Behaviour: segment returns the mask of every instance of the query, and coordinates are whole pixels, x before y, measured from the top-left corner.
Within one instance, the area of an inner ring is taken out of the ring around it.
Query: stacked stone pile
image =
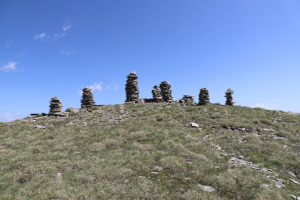
[[[152,90],[152,92],[153,98],[155,102],[162,102],[163,100],[161,92],[157,85],[155,85]]]
[[[50,106],[49,116],[52,115],[56,116],[65,115],[62,112],[62,108],[63,106],[60,99],[56,97],[52,97],[54,98],[51,98],[50,104],[49,108]]]
[[[233,99],[232,94],[235,92],[233,91],[229,88],[226,92],[225,94],[226,100],[225,104],[228,105],[232,105],[236,102],[233,102]]]
[[[135,72],[129,72],[131,73],[127,76],[126,87],[125,86],[126,94],[126,101],[124,102],[133,102],[138,103],[139,101],[139,92],[138,81],[138,77]]]
[[[200,88],[199,101],[199,105],[203,105],[210,104],[209,97],[209,93],[207,88],[202,88],[201,90]]]
[[[183,103],[187,103],[191,104],[194,103],[194,98],[193,97],[195,96],[189,95],[183,95],[182,101]]]
[[[160,86],[159,86],[161,90],[163,101],[170,102],[172,102],[173,101],[172,90],[170,89],[171,87],[170,83],[166,81],[162,81],[164,82],[161,82]]]
[[[94,105],[95,105],[94,97],[92,91],[92,89],[87,87],[83,89],[82,97],[81,102],[81,108],[89,108]]]

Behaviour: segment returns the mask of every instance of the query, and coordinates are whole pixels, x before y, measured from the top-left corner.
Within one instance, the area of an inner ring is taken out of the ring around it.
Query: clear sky
[[[174,99],[178,100],[185,94],[194,95],[197,102],[200,88],[209,88],[211,103],[225,103],[224,93],[229,87],[235,92],[233,96],[238,105],[297,112],[300,112],[300,0],[213,0],[209,1],[199,0],[49,0],[0,0],[0,121],[8,121],[27,116],[31,113],[49,112],[49,100],[56,96],[61,99],[65,109],[69,107],[80,108],[81,89],[87,86],[92,86],[96,104],[120,104],[124,102],[126,76],[133,70],[139,76],[140,98],[151,98],[152,87],[163,81],[169,81],[172,87]]]

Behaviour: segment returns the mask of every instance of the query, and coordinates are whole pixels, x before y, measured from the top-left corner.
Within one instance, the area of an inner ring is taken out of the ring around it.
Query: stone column
[[[226,101],[225,104],[228,105],[232,105],[236,102],[233,102],[233,99],[232,94],[235,92],[233,91],[229,88],[226,92],[224,97],[226,97]]]
[[[155,102],[162,102],[163,98],[162,100],[162,95],[160,90],[157,85],[155,85],[152,90],[152,92],[153,98]]]
[[[162,81],[164,82],[161,82],[160,86],[159,86],[161,90],[163,101],[169,102],[167,101],[173,101],[172,90],[170,89],[171,87],[170,83],[166,81]]]
[[[202,88],[201,90],[200,88],[199,101],[199,105],[205,105],[210,104],[209,97],[209,93],[207,88]]]
[[[87,87],[83,89],[82,97],[81,102],[81,108],[89,108],[94,105],[95,105],[94,97],[92,91],[92,89]]]
[[[54,98],[51,98],[50,104],[49,108],[50,106],[49,116],[52,115],[60,115],[64,114],[62,112],[62,108],[63,106],[60,99],[56,97],[52,97]]]
[[[130,102],[135,101],[133,102],[138,103],[139,101],[139,92],[138,81],[138,77],[135,72],[130,72],[130,73],[127,77],[127,81],[125,89],[126,93],[126,101],[124,102]]]

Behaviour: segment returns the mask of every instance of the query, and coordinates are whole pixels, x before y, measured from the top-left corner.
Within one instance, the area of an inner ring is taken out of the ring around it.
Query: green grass
[[[29,118],[8,123],[0,123],[0,199],[288,199],[290,194],[300,196],[300,186],[289,182],[289,171],[299,176],[294,179],[299,181],[300,171],[300,116],[288,114],[284,112],[236,106],[209,105],[205,106],[182,106],[175,104],[147,104],[143,105],[125,105],[102,106],[91,112],[84,112],[72,113],[68,118],[42,117],[34,121]],[[217,144],[228,154],[242,155],[246,160],[258,165],[262,168],[271,168],[278,177],[287,181],[284,188],[269,187],[264,186],[273,184],[272,179],[262,175],[257,171],[242,167],[231,167],[228,163],[230,156],[222,156],[220,151],[215,149],[211,144]],[[197,184],[208,185],[216,189],[213,193],[200,190]],[[201,129],[185,126],[191,121],[200,124]],[[33,125],[43,125],[46,129],[36,129]],[[274,139],[274,135],[287,138],[286,140]],[[274,129],[276,133],[269,132],[263,129]],[[156,119],[163,118],[162,122]],[[163,169],[158,171],[157,166]]]

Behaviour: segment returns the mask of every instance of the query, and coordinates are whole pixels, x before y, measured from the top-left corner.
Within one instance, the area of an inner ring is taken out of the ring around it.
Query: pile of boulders
[[[168,102],[173,102],[172,90],[170,89],[171,87],[170,83],[166,81],[162,81],[164,82],[161,82],[160,86],[159,86],[161,90],[163,101]]]
[[[64,116],[66,115],[62,112],[62,108],[63,106],[60,99],[56,97],[52,97],[54,98],[51,98],[50,104],[49,108],[50,106],[49,116]]]
[[[82,97],[81,102],[81,108],[91,108],[94,104],[95,106],[94,96],[92,92],[92,89],[87,87],[83,89]]]
[[[127,76],[126,87],[125,86],[126,94],[126,101],[124,102],[133,102],[138,103],[139,101],[139,92],[138,81],[138,77],[135,72],[129,72],[131,73]]]
[[[162,102],[163,100],[162,94],[160,90],[157,85],[155,85],[152,90],[152,94],[153,96],[154,102]]]
[[[229,88],[226,92],[225,94],[226,100],[225,104],[228,105],[232,105],[236,102],[233,102],[233,98],[232,95],[234,92]]]
[[[209,93],[207,88],[202,88],[201,90],[200,88],[199,101],[199,105],[205,105],[210,104],[209,97]]]

